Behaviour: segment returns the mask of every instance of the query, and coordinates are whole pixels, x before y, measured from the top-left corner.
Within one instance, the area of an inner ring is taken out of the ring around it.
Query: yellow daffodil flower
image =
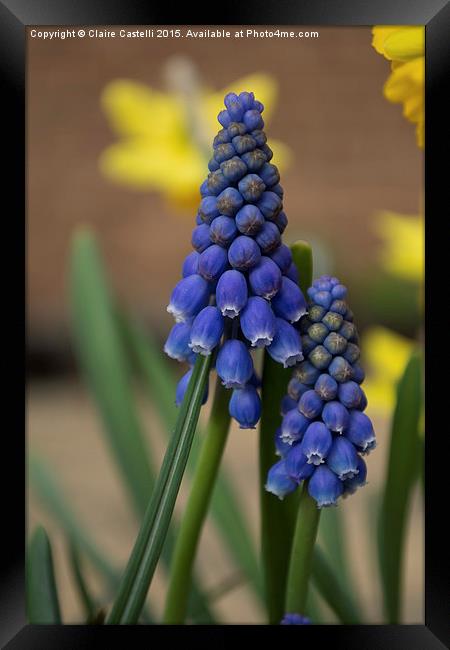
[[[100,156],[100,168],[107,178],[135,189],[145,191],[154,190],[163,194],[172,205],[193,211],[200,200],[199,187],[206,176],[209,152],[204,143],[211,143],[220,126],[217,121],[217,115],[223,107],[223,98],[229,92],[253,91],[258,99],[265,105],[264,118],[266,124],[276,102],[277,90],[276,82],[270,76],[260,73],[239,79],[228,87],[219,91],[212,91],[202,87],[198,101],[190,107],[198,113],[195,126],[185,99],[179,93],[158,91],[142,83],[130,80],[115,80],[107,85],[102,95],[102,105],[112,129],[118,135],[118,141],[106,148]],[[290,154],[287,146],[270,138],[270,146],[274,152],[273,161],[281,169],[287,164]],[[204,131],[200,138],[195,135],[199,125]]]
[[[418,146],[424,148],[424,114],[425,40],[424,26],[399,26],[393,27],[377,26],[372,29],[373,36],[372,45],[376,51],[391,62],[391,74],[384,86],[384,94],[388,101],[403,104],[403,114],[409,121],[416,124],[416,134]]]
[[[424,276],[424,219],[420,216],[399,214],[388,211],[384,211],[376,215],[374,226],[376,231],[383,240],[383,246],[380,256],[382,265],[386,271],[404,279],[416,282],[421,284]]]

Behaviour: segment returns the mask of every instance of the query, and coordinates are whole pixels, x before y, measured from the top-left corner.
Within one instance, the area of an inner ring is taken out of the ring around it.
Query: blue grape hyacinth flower
[[[283,625],[307,625],[311,624],[311,620],[307,617],[301,615],[297,613],[286,613],[282,620],[280,624]]]
[[[183,261],[182,278],[174,288],[167,309],[177,321],[163,348],[169,356],[192,367],[197,355],[214,355],[212,364],[225,387],[233,391],[229,404],[229,412],[242,428],[255,428],[261,414],[260,385],[254,371],[252,353],[256,349],[265,347],[274,360],[286,367],[293,366],[303,358],[301,337],[296,325],[307,309],[306,300],[298,286],[298,276],[290,250],[282,241],[282,234],[288,222],[283,207],[283,192],[277,167],[271,163],[272,153],[264,133],[263,106],[251,92],[228,93],[224,99],[225,109],[218,114],[221,127],[213,141],[211,158],[208,164],[209,173],[200,186],[199,205],[191,238],[192,250]],[[181,379],[177,389],[176,404],[181,404],[191,373],[190,369]],[[290,396],[284,405],[286,411],[295,404]],[[294,490],[297,484],[288,478],[287,487]],[[286,421],[283,436],[289,436]],[[292,428],[291,435],[298,436]]]
[[[289,405],[283,416],[279,430],[275,433],[275,452],[282,458],[269,469],[266,489],[281,498],[293,491],[292,484],[307,481],[308,492],[315,500],[319,508],[336,505],[338,498],[353,493],[360,487],[366,484],[367,468],[363,457],[376,447],[376,438],[371,420],[364,412],[368,402],[363,389],[364,372],[358,362],[360,355],[357,330],[353,322],[353,315],[345,301],[347,290],[335,277],[321,276],[308,291],[309,300],[307,315],[302,316],[296,326],[301,339],[304,358],[295,368],[288,385],[288,394],[282,399],[282,409]]]

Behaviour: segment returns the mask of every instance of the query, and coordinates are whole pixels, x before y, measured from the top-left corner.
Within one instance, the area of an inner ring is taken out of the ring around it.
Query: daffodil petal
[[[405,279],[421,283],[424,275],[424,224],[422,216],[412,215],[404,215],[386,211],[377,214],[374,225],[376,231],[384,241],[384,245],[380,255],[382,266],[389,272]]]
[[[408,27],[396,30],[389,34],[387,34],[383,44],[385,56],[390,59],[394,60],[407,61],[424,55],[425,39],[425,32],[423,26],[416,26],[412,27]]]
[[[385,26],[375,26],[372,30],[372,45],[377,52],[382,55],[389,59],[385,52],[385,48],[384,46],[385,42],[389,36],[398,31],[399,27]]]

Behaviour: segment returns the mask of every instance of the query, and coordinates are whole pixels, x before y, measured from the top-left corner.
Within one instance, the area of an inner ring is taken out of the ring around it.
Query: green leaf
[[[78,593],[79,599],[84,610],[87,622],[92,622],[95,618],[97,607],[95,601],[90,592],[83,574],[82,561],[79,551],[75,543],[68,538],[68,549],[69,561],[76,588]]]
[[[284,614],[284,601],[289,561],[299,499],[298,491],[286,497],[283,501],[279,501],[265,490],[267,474],[271,466],[280,459],[275,455],[274,438],[275,432],[281,422],[280,409],[281,399],[286,393],[291,370],[284,368],[265,353],[264,358],[262,385],[262,413],[260,427],[259,461],[260,465],[261,548],[267,609],[270,623],[278,624]],[[299,273],[299,283],[304,294],[312,282],[312,254],[310,246],[305,242],[299,240],[290,247]]]
[[[322,513],[319,530],[318,538],[318,542],[326,556],[333,563],[333,570],[337,580],[343,585],[347,585],[348,591],[353,593],[352,577],[349,569],[347,551],[345,541],[345,532],[343,528],[343,514],[341,508],[338,507],[334,508],[325,508]]]
[[[61,624],[60,608],[55,580],[51,545],[44,527],[40,526],[35,530],[29,543],[27,557],[27,610],[29,622],[33,624]]]
[[[173,397],[175,393],[176,385],[172,372],[161,352],[149,333],[142,330],[141,326],[121,311],[118,315],[122,333],[138,371],[145,383],[147,393],[158,412],[168,435],[173,429],[177,412]],[[241,567],[258,594],[262,595],[261,577],[254,545],[238,496],[224,467],[222,467],[217,478],[211,501],[211,513],[226,545],[237,566]],[[199,459],[203,435],[199,426],[197,435],[193,441],[187,471],[193,475]]]
[[[421,456],[418,427],[421,410],[421,377],[422,373],[420,352],[417,350],[412,353],[397,389],[397,400],[392,423],[388,464],[378,529],[379,561],[383,587],[385,612],[388,623],[400,623],[401,615],[401,584],[403,563],[405,530],[411,493],[418,474],[418,463]]]
[[[136,623],[143,606],[165,539],[194,436],[208,378],[211,358],[198,356],[180,411],[174,433],[167,449],[159,476],[134,547],[125,571],[116,600],[106,622],[110,624],[129,624]]]

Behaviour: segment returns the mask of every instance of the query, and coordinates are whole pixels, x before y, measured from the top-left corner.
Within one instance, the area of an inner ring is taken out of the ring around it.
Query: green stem
[[[286,596],[286,613],[295,613],[304,614],[306,605],[309,581],[312,569],[314,550],[320,516],[320,512],[314,499],[308,495],[306,483],[304,481],[300,502],[292,547],[288,576]]]
[[[205,519],[228,434],[230,419],[228,411],[229,393],[217,379],[215,394],[207,432],[201,450],[184,516],[182,520],[172,561],[164,618],[164,623],[177,624],[183,623],[185,619],[193,564],[203,524]]]
[[[94,620],[97,607],[95,602],[90,593],[84,578],[79,551],[74,542],[69,539],[68,542],[68,552],[75,585],[77,589],[80,600],[84,610],[87,622],[91,622]]]

